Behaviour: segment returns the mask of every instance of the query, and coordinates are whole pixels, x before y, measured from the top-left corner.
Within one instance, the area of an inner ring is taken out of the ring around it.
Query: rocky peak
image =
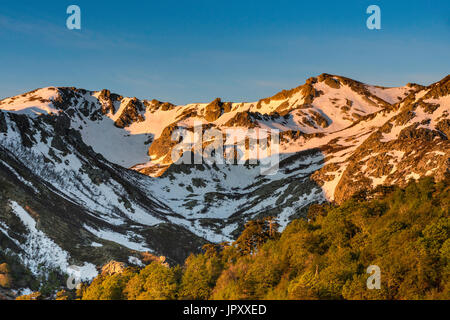
[[[146,105],[148,109],[149,110],[153,112],[158,111],[156,110],[166,111],[174,109],[176,106],[173,104],[169,102],[162,102],[156,99],[150,100],[152,101],[144,100],[145,107]]]
[[[204,117],[206,121],[212,122],[216,120],[223,114],[231,111],[232,104],[229,102],[222,102],[220,98],[216,98],[215,100],[208,104],[205,108]]]
[[[104,115],[109,113],[113,114],[116,112],[115,105],[114,107],[115,102],[120,102],[123,98],[122,96],[112,93],[108,90],[107,89],[103,89],[98,96],[98,99],[102,106],[101,110]]]
[[[120,128],[126,127],[136,122],[140,122],[144,121],[144,117],[143,117],[142,113],[145,109],[144,105],[138,98],[133,98],[128,101],[123,109],[121,108],[122,111],[118,118],[115,121],[115,125]]]

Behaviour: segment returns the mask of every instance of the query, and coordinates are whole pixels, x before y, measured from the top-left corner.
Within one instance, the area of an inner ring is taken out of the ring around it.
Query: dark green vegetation
[[[293,220],[281,234],[276,231],[276,222],[270,219],[249,222],[240,237],[233,244],[205,245],[203,253],[189,256],[183,267],[169,267],[155,261],[142,269],[128,268],[121,274],[100,275],[89,285],[82,287],[77,294],[83,299],[450,299],[450,223],[449,214],[450,200],[449,177],[437,184],[429,177],[416,182],[410,182],[406,188],[389,187],[379,188],[370,194],[361,193],[340,205],[314,205],[310,207],[307,220],[301,219]],[[381,270],[381,290],[369,290],[366,286],[367,275],[366,268],[370,265],[378,265]]]

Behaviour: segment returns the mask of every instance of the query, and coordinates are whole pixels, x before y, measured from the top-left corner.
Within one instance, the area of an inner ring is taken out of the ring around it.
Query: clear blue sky
[[[106,88],[123,95],[158,99],[175,103],[206,102],[218,97],[233,101],[252,101],[301,84],[308,78],[324,72],[338,74],[375,84],[394,86],[412,82],[427,84],[441,79],[450,72],[450,0],[330,1],[267,1],[263,0],[155,1],[80,1],[26,1],[16,0],[0,4],[0,98],[47,86],[74,86],[94,90]],[[71,31],[66,28],[66,7],[71,4],[78,4],[82,11],[82,31]],[[366,9],[371,3],[381,6],[382,30],[371,31],[366,28]]]

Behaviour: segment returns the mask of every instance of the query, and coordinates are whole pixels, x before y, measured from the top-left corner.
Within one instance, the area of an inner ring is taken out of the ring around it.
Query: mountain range
[[[71,265],[80,266],[84,281],[97,275],[97,268],[113,259],[133,265],[142,265],[161,255],[170,263],[182,263],[187,256],[209,242],[234,241],[246,221],[274,215],[283,229],[293,218],[305,217],[310,204],[328,202],[341,203],[354,195],[395,185],[405,186],[409,180],[429,176],[441,181],[449,174],[450,152],[450,75],[428,86],[410,83],[402,87],[392,88],[370,85],[338,75],[322,74],[308,79],[303,85],[254,102],[227,102],[218,98],[211,102],[176,105],[166,102],[125,97],[105,89],[100,91],[63,87],[50,87],[36,90],[0,101],[0,258],[15,257],[20,271],[33,277],[47,276],[52,269],[67,273]],[[173,163],[171,155],[178,142],[172,139],[173,132],[180,128],[193,131],[194,124],[200,122],[207,128],[224,132],[229,128],[278,130],[280,134],[278,171],[271,175],[262,174],[258,164],[247,162],[243,164],[189,164]]]

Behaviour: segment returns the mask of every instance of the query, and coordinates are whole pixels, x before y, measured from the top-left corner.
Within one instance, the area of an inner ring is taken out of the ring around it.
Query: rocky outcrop
[[[181,128],[175,123],[168,126],[162,131],[161,136],[154,140],[154,141],[151,145],[148,151],[149,156],[153,159],[159,159],[166,156],[170,157],[171,152],[172,148],[180,142],[180,140],[173,139],[174,137],[174,132]],[[170,159],[168,159],[165,161],[170,163]]]
[[[154,99],[150,101],[146,100],[144,100],[144,104],[147,108],[150,111],[154,113],[155,112],[158,110],[165,111],[171,110],[175,108],[176,107],[174,104],[167,102],[162,102],[158,100]]]
[[[102,275],[106,275],[121,274],[126,268],[127,267],[125,263],[114,261],[110,261],[101,268],[101,273]]]
[[[234,117],[227,121],[224,125],[226,127],[237,127],[254,128],[258,126],[257,121],[256,123],[256,118],[252,116],[252,114],[248,112],[238,112]]]
[[[220,98],[216,98],[215,100],[208,104],[205,108],[205,112],[204,117],[208,122],[212,122],[218,119],[221,115],[230,111],[231,111],[231,103],[229,102],[222,102]]]
[[[133,98],[127,102],[120,115],[115,122],[115,125],[120,128],[126,127],[136,122],[141,122],[145,120],[142,114],[141,114],[145,109],[142,102],[136,98]]]
[[[1,265],[0,263],[0,287],[6,289],[11,288],[12,286],[12,279],[10,275],[10,271],[9,267],[6,263],[2,263]]]
[[[107,114],[109,113],[114,114],[116,111],[114,104],[116,102],[120,102],[123,98],[122,96],[115,94],[111,93],[108,89],[103,89],[100,93],[98,97],[99,100],[102,106],[101,108],[102,114]]]

